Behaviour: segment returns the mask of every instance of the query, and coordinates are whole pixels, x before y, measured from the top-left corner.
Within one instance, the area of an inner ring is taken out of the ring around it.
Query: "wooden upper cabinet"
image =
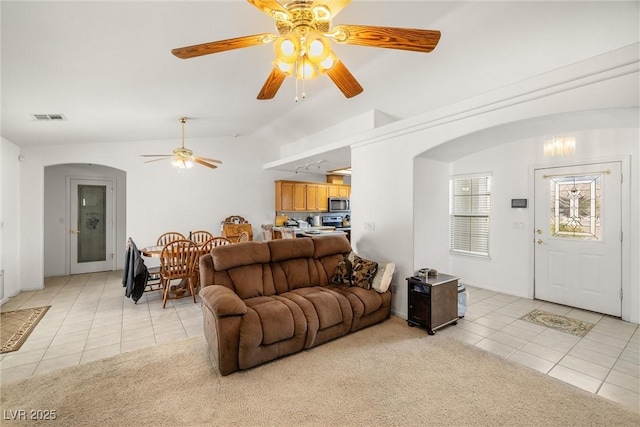
[[[328,185],[323,184],[319,184],[318,186],[317,193],[317,210],[320,211],[328,211]]]
[[[293,211],[303,211],[307,210],[306,205],[306,184],[300,183],[293,183]]]
[[[307,210],[312,211],[318,210],[318,189],[319,185],[313,184],[306,184],[306,204]]]
[[[351,189],[350,185],[338,184],[328,184],[328,197],[332,197],[349,198]]]
[[[281,211],[290,212],[295,211],[324,212],[328,211],[328,197],[349,197],[350,193],[350,186],[308,182],[286,181],[276,181],[276,211]]]
[[[276,211],[293,211],[293,203],[294,196],[293,183],[291,182],[276,181]]]

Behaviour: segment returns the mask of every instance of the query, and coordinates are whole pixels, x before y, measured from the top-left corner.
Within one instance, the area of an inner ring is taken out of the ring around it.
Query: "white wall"
[[[0,303],[4,303],[9,298],[19,293],[21,281],[20,239],[20,182],[18,178],[20,173],[20,163],[18,159],[20,147],[1,137],[0,142],[0,269],[4,269],[4,291]]]
[[[442,242],[449,242],[449,171],[450,167],[449,163],[421,157],[417,157],[414,163],[414,215],[413,219],[415,240],[414,257],[414,265],[416,270],[420,268],[431,268],[444,272],[450,272],[449,257],[442,249]]]
[[[46,166],[71,163],[98,164],[125,171],[127,179],[126,200],[126,237],[131,237],[140,246],[154,244],[158,235],[166,231],[187,232],[200,229],[209,230],[220,236],[220,222],[229,215],[239,214],[253,224],[255,238],[260,236],[260,224],[274,221],[274,179],[292,179],[294,174],[262,170],[264,155],[258,143],[240,139],[211,140],[205,138],[188,140],[186,145],[197,154],[222,160],[223,164],[214,170],[198,166],[188,170],[179,170],[172,167],[169,161],[145,163],[140,154],[170,153],[177,141],[152,141],[62,146],[24,147],[22,151],[25,158],[21,164],[20,179],[22,187],[20,240],[21,244],[21,289],[34,289],[42,286],[44,275],[44,170]]]
[[[532,265],[533,251],[533,209],[512,209],[509,201],[513,198],[528,198],[530,207],[533,199],[532,187],[528,177],[532,168],[538,168],[598,161],[631,159],[631,164],[639,162],[638,151],[639,131],[637,128],[578,131],[564,133],[565,136],[574,136],[577,142],[576,153],[570,158],[544,158],[542,149],[543,143],[549,137],[543,136],[501,145],[463,158],[451,164],[451,175],[468,174],[480,172],[492,172],[492,209],[490,223],[490,259],[451,254],[449,268],[452,273],[460,276],[463,282],[474,286],[529,298],[533,297]],[[638,287],[636,283],[628,297],[638,299]],[[631,220],[634,231],[640,220],[636,213]],[[516,228],[517,223],[523,224],[523,228]],[[638,204],[636,197],[632,196],[631,200]],[[628,271],[625,278],[628,284],[629,278]],[[626,176],[631,181],[634,176]]]
[[[352,222],[352,235],[359,251],[368,252],[375,248],[378,258],[397,261],[398,267],[395,282],[400,283],[417,268],[426,266],[412,264],[448,256],[448,241],[441,229],[448,229],[448,222],[436,223],[429,230],[419,226],[420,235],[409,224],[417,223],[426,214],[424,201],[419,201],[416,212],[413,197],[423,193],[431,183],[443,183],[443,167],[418,172],[414,171],[414,158],[434,150],[439,160],[489,149],[509,141],[511,135],[518,135],[520,127],[529,135],[553,135],[565,125],[564,130],[587,129],[607,123],[638,128],[638,56],[635,48],[615,52],[572,66],[565,67],[445,108],[433,111],[412,119],[390,125],[385,129],[352,142],[353,180],[352,184],[353,216],[363,220]],[[494,203],[505,203],[512,197],[525,197],[528,193],[527,180],[516,182],[522,171],[516,168],[513,157],[499,156],[500,161],[504,163],[500,172],[509,183],[500,190],[502,196]],[[636,269],[632,268],[629,281],[635,288],[636,299],[630,298],[632,304],[623,314],[624,320],[638,321],[640,312],[637,289],[640,279]],[[392,305],[393,312],[405,317],[407,312],[406,286],[397,286]],[[363,221],[375,214],[376,231],[364,231]],[[503,214],[509,223],[524,220],[519,213],[508,210]],[[396,209],[379,208],[389,196],[396,204]],[[630,245],[630,259],[638,259],[637,241]],[[474,171],[487,170],[488,164],[480,159],[475,163]],[[519,230],[513,233],[520,245],[528,238]],[[474,147],[474,140],[464,136],[485,132]],[[591,155],[603,157],[597,142]],[[436,150],[442,144],[451,145],[451,150]],[[638,199],[631,200],[632,210],[637,211]],[[486,274],[487,268],[478,262],[474,265]],[[422,188],[414,188],[414,183],[425,180]],[[432,253],[440,247],[440,255]],[[421,167],[421,161],[416,161],[416,167]],[[634,64],[629,71],[626,64]],[[525,265],[525,272],[533,266]],[[632,159],[635,165],[639,159]],[[638,234],[634,228],[633,237]]]

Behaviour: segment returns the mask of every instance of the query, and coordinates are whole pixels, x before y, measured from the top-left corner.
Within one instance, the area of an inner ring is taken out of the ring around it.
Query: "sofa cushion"
[[[310,239],[305,239],[302,238],[298,239],[284,239],[272,240],[267,242],[270,252],[270,262],[277,262],[294,259],[311,258],[314,253],[314,242]]]
[[[275,288],[278,294],[289,291],[293,289],[312,286],[318,283],[317,272],[313,264],[313,260],[309,258],[296,258],[270,264]]]
[[[375,275],[378,268],[378,264],[379,263],[362,258],[357,255],[353,256],[351,284],[365,289],[370,289],[372,280]]]
[[[316,292],[306,295],[306,297],[315,307],[318,317],[320,330],[342,323],[344,319],[340,305],[338,301],[334,295],[327,292]]]
[[[264,274],[264,266],[261,264],[253,264],[244,266],[231,268],[226,271],[233,284],[235,291],[242,299],[246,299],[270,294],[269,292],[265,292],[264,285],[265,282],[263,278]]]
[[[346,257],[341,261],[340,261],[333,272],[330,282],[334,284],[351,284],[352,266],[350,261]]]
[[[270,259],[270,253],[269,246],[264,242],[251,242],[245,245],[224,245],[213,248],[211,252],[214,270],[217,272],[226,270],[230,268],[258,264],[268,263]]]
[[[395,263],[390,262],[385,264],[379,265],[377,272],[372,281],[371,287],[375,290],[380,293],[384,293],[388,290],[391,283],[393,274],[395,270]]]
[[[329,235],[325,236],[313,237],[314,249],[313,258],[319,258],[340,253],[345,255],[351,252],[351,248],[350,243],[345,235]]]
[[[343,295],[348,299],[352,309],[354,317],[363,317],[376,311],[383,305],[383,299],[381,295],[371,289],[365,289],[360,287],[354,286],[349,287],[345,285],[334,285],[329,287]]]
[[[247,307],[256,311],[259,318],[262,331],[262,336],[261,345],[267,345],[294,337],[295,327],[294,318],[290,309],[282,302],[269,297],[257,297],[245,300]]]

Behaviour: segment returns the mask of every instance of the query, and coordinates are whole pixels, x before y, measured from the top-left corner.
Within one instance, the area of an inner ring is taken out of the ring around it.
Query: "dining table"
[[[141,254],[146,257],[155,258],[160,258],[163,247],[164,246],[148,246],[150,247],[145,247],[141,249],[140,250]]]

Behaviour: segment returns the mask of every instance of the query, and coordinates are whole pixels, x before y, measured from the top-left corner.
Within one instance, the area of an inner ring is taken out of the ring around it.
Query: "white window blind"
[[[450,251],[475,255],[489,256],[489,222],[491,186],[491,175],[485,176],[463,177],[452,178],[450,182]]]

